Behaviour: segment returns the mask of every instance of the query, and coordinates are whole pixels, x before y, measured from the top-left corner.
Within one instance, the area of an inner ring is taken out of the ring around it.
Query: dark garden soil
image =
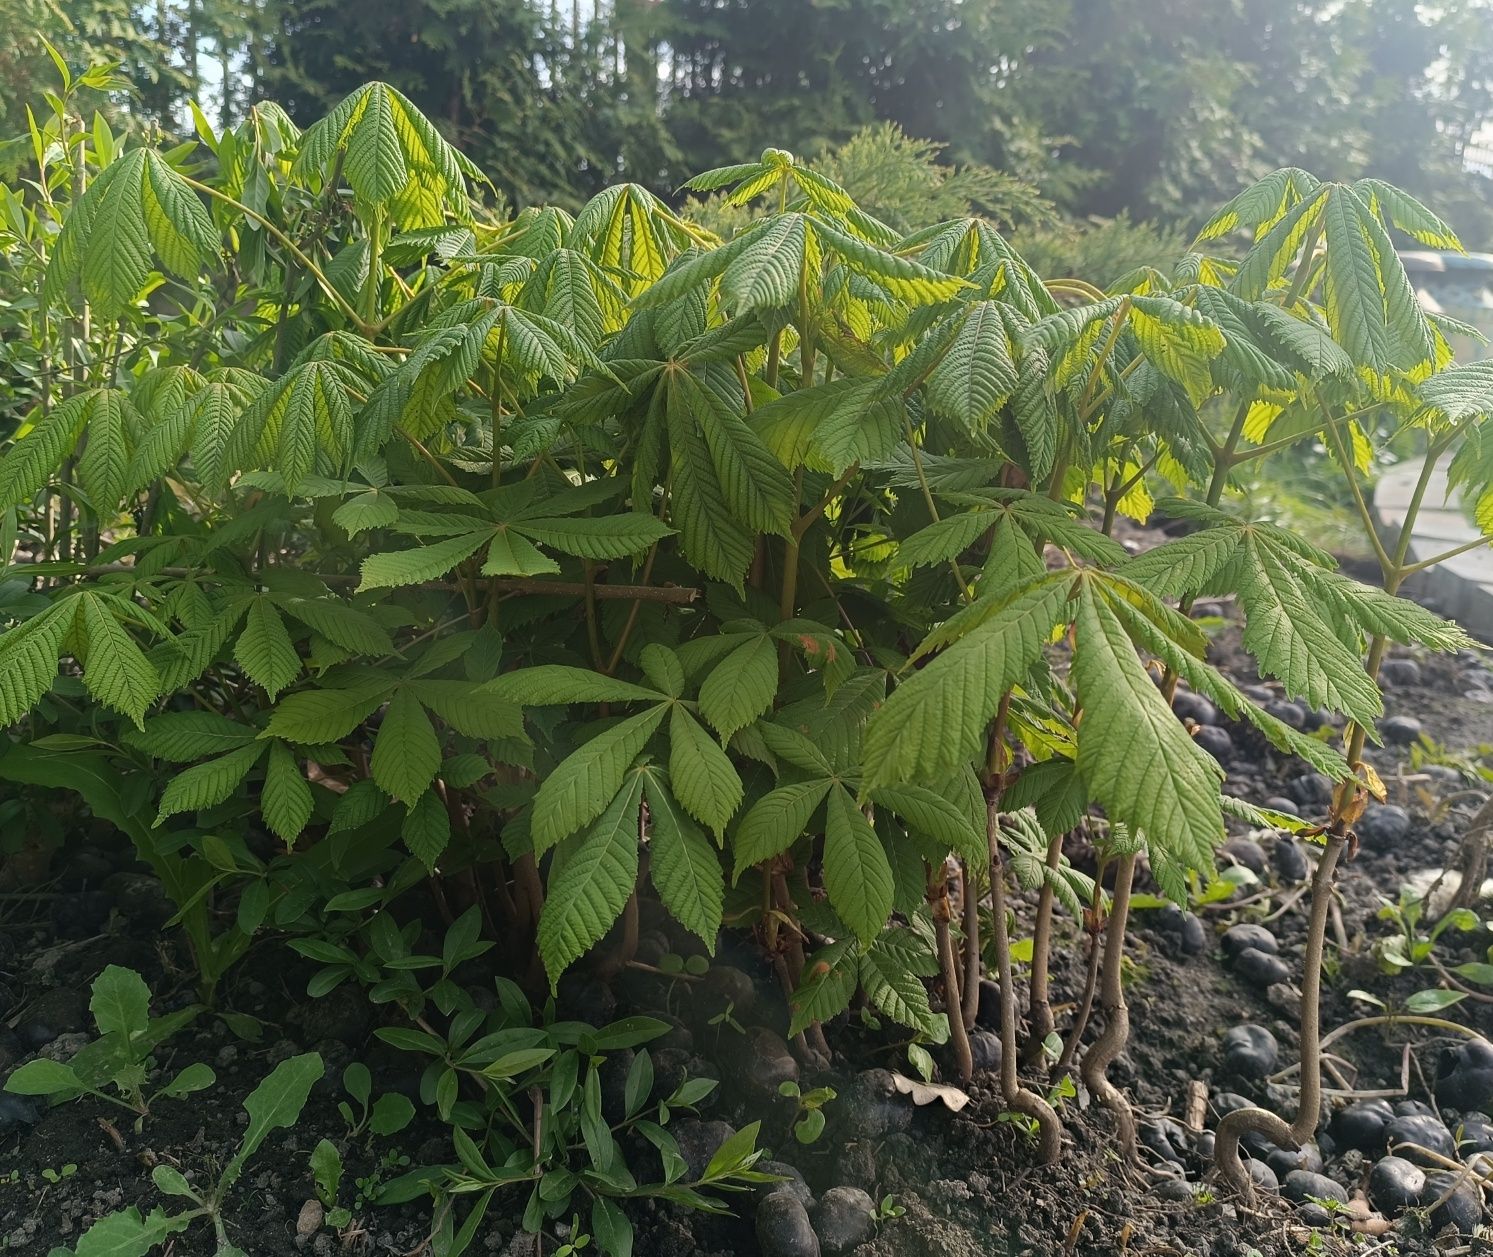
[[[1111,1070],[1141,1114],[1148,1174],[1122,1164],[1109,1115],[1089,1106],[1084,1092],[1063,1102],[1066,1142],[1058,1166],[1036,1168],[1027,1135],[1003,1118],[993,1072],[979,1073],[963,1112],[917,1107],[891,1090],[888,1069],[909,1068],[894,1039],[847,1024],[826,1028],[837,1053],[832,1070],[801,1077],[837,1088],[824,1137],[800,1147],[789,1132],[793,1104],[775,1093],[784,1071],[797,1071],[783,1042],[786,1007],[760,960],[740,942],[726,947],[705,982],[663,979],[632,969],[610,990],[584,977],[563,989],[565,1014],[598,1022],[626,1012],[669,1012],[684,1024],[653,1052],[661,1079],[682,1068],[721,1077],[723,1086],[699,1117],[673,1121],[687,1160],[700,1165],[731,1126],[761,1118],[761,1141],[802,1174],[824,1251],[866,1257],[978,1257],[1024,1253],[1101,1255],[1493,1252],[1493,1245],[1450,1232],[1437,1240],[1435,1220],[1413,1212],[1380,1237],[1352,1236],[1348,1222],[1266,1191],[1250,1212],[1211,1187],[1205,1155],[1212,1135],[1187,1127],[1189,1094],[1206,1089],[1206,1128],[1241,1094],[1291,1116],[1296,1100],[1289,1086],[1244,1080],[1223,1061],[1224,1033],[1245,1023],[1265,1027],[1280,1045],[1275,1071],[1292,1064],[1296,1041],[1293,1001],[1304,935],[1303,852],[1233,821],[1224,860],[1256,866],[1259,883],[1201,909],[1202,948],[1192,955],[1176,910],[1138,910],[1130,950],[1131,1048]],[[73,1243],[94,1217],[127,1205],[163,1206],[149,1173],[161,1161],[204,1183],[229,1159],[247,1119],[240,1102],[278,1059],[315,1048],[329,1065],[300,1123],[271,1137],[233,1190],[230,1235],[251,1256],[418,1253],[431,1223],[424,1203],[360,1210],[343,1235],[319,1222],[307,1157],[323,1136],[337,1142],[347,1162],[343,1194],[401,1172],[393,1157],[439,1163],[450,1156],[442,1126],[423,1117],[394,1139],[349,1138],[336,1108],[342,1067],[356,1057],[374,1069],[375,1090],[418,1091],[410,1061],[371,1038],[375,1017],[350,988],[316,1001],[304,996],[309,967],[266,942],[228,977],[222,1003],[263,1020],[263,1037],[246,1042],[208,1013],[170,1041],[158,1064],[166,1072],[200,1060],[215,1067],[218,1085],[184,1101],[161,1100],[138,1132],[129,1113],[87,1099],[45,1110],[17,1097],[0,1097],[0,1252],[28,1256]],[[94,841],[60,862],[52,898],[0,902],[6,1028],[0,1031],[0,1070],[37,1053],[64,1058],[86,1039],[88,983],[109,962],[140,969],[157,995],[157,1014],[191,1000],[188,974],[163,923],[170,909],[121,844]],[[1372,753],[1393,803],[1409,812],[1408,833],[1396,840],[1392,813],[1363,825],[1363,844],[1341,875],[1341,935],[1330,949],[1322,1020],[1325,1031],[1375,1010],[1349,994],[1362,987],[1391,1002],[1437,982],[1429,968],[1389,979],[1377,971],[1371,945],[1390,931],[1375,912],[1406,878],[1447,860],[1478,801],[1453,767],[1410,768],[1407,748],[1395,745]],[[1388,715],[1412,717],[1448,753],[1493,743],[1493,680],[1476,658],[1432,659],[1397,655],[1386,685]],[[1466,1124],[1435,1094],[1439,1057],[1458,1040],[1423,1030],[1365,1028],[1332,1045],[1339,1077],[1325,1085],[1380,1092],[1455,1129]],[[738,1196],[735,1216],[709,1217],[643,1202],[633,1208],[639,1257],[792,1257],[798,1251],[757,1233],[756,1200]],[[1236,728],[1221,751],[1232,792],[1254,802],[1289,797],[1306,816],[1324,813],[1323,786]],[[1240,921],[1263,923],[1275,936],[1288,981],[1260,986],[1223,959],[1221,932]],[[1082,984],[1087,942],[1068,921],[1054,948],[1054,996],[1063,1028]],[[1353,1198],[1384,1144],[1352,1150],[1334,1124],[1321,1146],[1326,1172]],[[473,1253],[529,1257],[536,1249],[517,1229],[524,1194],[516,1191],[479,1234]],[[904,1209],[862,1238],[842,1215],[847,1186]],[[1487,938],[1447,933],[1437,953],[1445,965],[1485,959]],[[1256,682],[1230,625],[1216,638],[1214,657],[1243,684]],[[645,912],[640,956],[681,948],[682,939]],[[1448,1015],[1493,1034],[1493,1005],[1468,997]],[[175,1257],[214,1252],[210,1227],[175,1237]],[[740,1029],[708,1023],[729,996]],[[1482,1075],[1486,1099],[1462,1096],[1465,1105],[1493,1103],[1493,1076]],[[464,972],[471,986],[492,988],[487,974]],[[1284,1179],[1290,1155],[1272,1159]],[[989,1000],[980,1022],[995,1025]]]

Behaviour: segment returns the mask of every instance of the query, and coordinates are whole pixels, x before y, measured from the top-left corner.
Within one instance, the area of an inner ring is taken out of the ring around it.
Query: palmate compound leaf
[[[1224,834],[1220,800],[1222,773],[1216,762],[1192,741],[1140,662],[1131,639],[1095,580],[1084,578],[1079,588],[1072,679],[1084,714],[1078,730],[1078,766],[1092,799],[1103,807],[1109,818],[1143,832],[1148,849],[1166,858],[1152,860],[1160,877],[1163,869],[1207,869]],[[1175,899],[1185,895],[1185,882],[1168,874],[1162,888]]]
[[[134,410],[125,394],[113,389],[95,389],[74,395],[50,411],[33,413],[22,426],[22,433],[0,458],[0,512],[27,503],[40,491],[73,451],[94,415],[102,409],[111,428],[117,424],[121,431]],[[94,488],[102,487],[101,480],[112,479],[112,468],[106,477],[103,469],[95,467]],[[119,475],[122,480],[124,470],[121,465]]]
[[[42,290],[43,301],[52,305],[74,279],[81,278],[83,293],[101,317],[112,318],[124,312],[144,287],[155,258],[182,279],[193,279],[201,265],[218,250],[218,233],[196,192],[153,150],[140,148],[122,154],[95,178],[64,222]]]
[[[605,935],[633,892],[638,875],[639,809],[645,785],[642,772],[629,774],[594,823],[574,845],[562,851],[550,878],[537,932],[538,945],[553,991],[565,969]]]
[[[977,605],[962,637],[899,685],[868,723],[863,754],[866,787],[941,779],[981,753],[985,731],[1005,692],[1022,681],[1048,641],[1054,626],[1063,616],[1073,578],[1071,571],[1041,576],[1007,595]]]

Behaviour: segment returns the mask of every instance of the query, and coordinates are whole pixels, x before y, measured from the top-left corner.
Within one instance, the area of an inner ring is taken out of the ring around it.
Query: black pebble
[[[1234,748],[1232,739],[1226,730],[1212,725],[1202,725],[1195,731],[1194,740],[1198,746],[1220,762],[1230,760],[1233,756]]]
[[[1283,882],[1295,884],[1305,880],[1310,871],[1310,863],[1300,844],[1290,838],[1281,837],[1275,842],[1271,854],[1273,866]]]
[[[1397,805],[1370,805],[1354,827],[1360,843],[1365,849],[1373,851],[1384,851],[1398,844],[1409,833],[1411,822],[1408,813]]]
[[[1284,700],[1275,700],[1265,705],[1264,709],[1266,713],[1291,728],[1297,730],[1303,729],[1307,719],[1305,710],[1298,704]]]
[[[1392,746],[1408,746],[1420,739],[1422,728],[1420,722],[1412,717],[1395,715],[1380,720],[1380,731],[1386,743]]]
[[[1384,1147],[1385,1128],[1395,1115],[1389,1102],[1380,1098],[1354,1102],[1338,1112],[1331,1123],[1331,1132],[1337,1143],[1344,1148],[1368,1152],[1379,1151]]]
[[[1450,1226],[1462,1234],[1472,1234],[1481,1223],[1483,1212],[1478,1188],[1470,1181],[1462,1181],[1445,1201],[1431,1212],[1432,1229],[1438,1232]],[[1425,1200],[1434,1201],[1450,1190],[1457,1176],[1446,1171],[1433,1171],[1426,1174]]]
[[[1397,1156],[1386,1156],[1374,1164],[1370,1171],[1367,1182],[1367,1195],[1374,1208],[1392,1220],[1406,1209],[1418,1206],[1423,1199],[1427,1177],[1421,1168],[1408,1160]]]
[[[1282,1183],[1282,1193],[1289,1199],[1298,1203],[1306,1202],[1309,1198],[1328,1199],[1346,1204],[1349,1198],[1346,1189],[1334,1180],[1322,1174],[1298,1169],[1288,1173]]]
[[[1432,1116],[1416,1114],[1396,1117],[1389,1122],[1384,1131],[1387,1146],[1390,1151],[1418,1163],[1430,1160],[1416,1149],[1422,1148],[1446,1158],[1454,1157],[1456,1149],[1451,1133],[1444,1124]]]
[[[764,1198],[758,1206],[755,1222],[756,1237],[762,1257],[820,1257],[821,1249],[803,1203],[794,1196],[785,1192],[775,1192]]]
[[[1253,923],[1241,923],[1231,927],[1222,935],[1221,946],[1226,957],[1235,957],[1244,950],[1251,949],[1273,955],[1278,953],[1279,945],[1275,935],[1265,926]]]
[[[1290,969],[1280,958],[1252,948],[1247,948],[1235,957],[1234,967],[1237,973],[1246,980],[1260,987],[1267,987],[1290,979]]]
[[[1275,1069],[1279,1052],[1275,1037],[1267,1028],[1253,1023],[1232,1027],[1223,1037],[1222,1048],[1224,1065],[1233,1075],[1253,1079],[1264,1079]]]

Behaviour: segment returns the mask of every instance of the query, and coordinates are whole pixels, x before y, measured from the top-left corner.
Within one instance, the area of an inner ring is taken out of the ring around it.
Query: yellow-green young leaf
[[[1188,735],[1142,665],[1123,626],[1089,581],[1079,589],[1076,644],[1071,673],[1084,714],[1078,733],[1078,768],[1093,800],[1104,807],[1107,817],[1142,832],[1158,866],[1202,870],[1211,867],[1212,852],[1224,836],[1220,798],[1221,768]],[[1167,894],[1185,893],[1185,885],[1164,884]]]
[[[411,550],[372,555],[363,561],[358,592],[379,588],[389,588],[420,584],[438,579],[469,557],[490,538],[491,533],[484,531],[450,538]]]
[[[809,233],[807,220],[802,214],[788,213],[769,220],[766,231],[726,266],[721,278],[721,294],[729,309],[737,314],[760,309],[782,309],[797,300],[800,274],[806,270],[817,274],[819,249]]]
[[[778,674],[777,652],[772,640],[764,634],[738,647],[713,669],[700,687],[699,704],[701,713],[724,739],[728,739],[770,708],[777,690]]]
[[[533,811],[533,839],[536,852],[540,855],[600,815],[620,789],[629,767],[659,726],[669,706],[661,704],[612,726],[583,744],[554,769],[538,788]]]
[[[675,794],[689,813],[719,836],[741,803],[744,794],[741,779],[724,750],[697,721],[677,704],[672,708],[670,722],[670,774]]]
[[[942,779],[981,751],[984,735],[1004,693],[1022,680],[1041,653],[1067,601],[1071,573],[1044,577],[984,606],[983,616],[964,636],[897,687],[868,723],[863,754],[867,787]]]
[[[1224,348],[1224,338],[1218,327],[1187,308],[1167,298],[1133,298],[1129,323],[1146,358],[1162,373],[1182,386],[1196,407],[1214,391],[1210,363]],[[1177,317],[1167,317],[1156,312],[1169,307]]]
[[[234,650],[234,657],[247,675],[273,699],[294,681],[301,669],[300,658],[277,610],[266,597],[258,597],[251,603]]]
[[[108,707],[129,717],[140,728],[145,710],[160,694],[160,677],[141,649],[114,617],[99,597],[92,593],[79,595],[79,607],[73,630],[77,654],[83,666],[84,684],[91,696]]]
[[[45,611],[0,635],[0,729],[4,729],[20,720],[50,689],[55,679],[64,640],[75,619],[77,608],[72,602],[54,604]]]
[[[891,913],[894,891],[892,870],[879,837],[848,791],[837,784],[831,788],[826,806],[824,861],[824,879],[830,902],[839,916],[854,932],[863,945],[868,946],[883,929]]]
[[[290,847],[303,830],[312,813],[313,801],[310,786],[298,767],[294,755],[283,742],[277,741],[271,743],[260,799],[260,810],[268,828]]]
[[[1428,248],[1463,251],[1463,246],[1452,228],[1415,198],[1400,189],[1379,179],[1360,179],[1353,188],[1371,209],[1394,226]]]
[[[553,990],[564,970],[604,936],[621,912],[636,885],[638,870],[639,811],[643,788],[642,774],[632,774],[606,803],[597,821],[574,847],[563,853],[552,871],[537,932],[538,945]]]
[[[1306,171],[1289,167],[1275,170],[1232,199],[1209,219],[1196,237],[1196,243],[1221,238],[1241,227],[1258,233],[1262,230],[1268,231],[1290,210],[1319,186],[1319,181]]]
[[[651,772],[643,779],[650,823],[650,876],[666,909],[686,928],[697,935],[713,955],[722,917],[724,878],[717,852],[664,786]]]
[[[159,824],[173,814],[189,811],[198,811],[216,806],[228,798],[263,754],[263,744],[255,743],[186,769],[172,777],[163,794],[155,824]]]
[[[339,152],[345,153],[344,172],[362,204],[388,212],[405,228],[441,226],[447,213],[461,217],[467,214],[466,179],[483,177],[473,164],[446,142],[426,117],[401,93],[385,83],[372,82],[355,89],[326,116],[304,132],[294,167],[296,174],[328,174]]]
[[[439,795],[434,790],[427,790],[407,809],[401,832],[406,848],[430,870],[434,869],[449,843],[451,829],[448,810]]]
[[[737,880],[746,868],[786,851],[803,834],[810,819],[830,788],[832,782],[822,779],[780,786],[761,798],[748,809],[732,837],[734,860],[733,881]]]
[[[431,723],[419,701],[410,689],[402,687],[396,691],[383,716],[370,764],[373,781],[393,798],[410,805],[428,789],[441,764],[441,746]]]
[[[1016,389],[1018,378],[1006,325],[996,302],[986,301],[972,304],[950,347],[929,376],[926,387],[927,398],[934,410],[956,421],[969,433],[981,434]]]
[[[68,399],[48,414],[36,412],[26,421],[30,425],[0,457],[0,512],[29,502],[40,491],[74,448],[83,429],[94,393],[83,393]]]

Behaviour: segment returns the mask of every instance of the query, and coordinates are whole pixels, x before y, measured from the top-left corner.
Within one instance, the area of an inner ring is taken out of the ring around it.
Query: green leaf
[[[673,706],[670,718],[670,777],[680,802],[691,815],[720,836],[744,797],[741,779],[722,747],[681,706]]]
[[[963,637],[896,688],[868,724],[863,753],[867,787],[947,777],[952,770],[980,753],[986,729],[1005,692],[1020,682],[1039,657],[1067,601],[1071,576],[1045,576],[1005,597],[984,603],[980,618]]]
[[[826,808],[824,878],[831,905],[865,946],[881,932],[891,913],[894,888],[892,871],[883,846],[873,827],[857,806],[853,797],[842,786],[836,785],[830,791]]]
[[[359,592],[380,588],[392,588],[425,583],[439,579],[473,554],[492,536],[491,532],[486,530],[445,539],[416,549],[371,555],[362,562]]]
[[[1103,806],[1109,818],[1143,833],[1164,890],[1175,898],[1185,892],[1185,884],[1163,872],[1163,868],[1210,869],[1213,850],[1224,837],[1220,798],[1221,771],[1214,760],[1193,742],[1141,664],[1118,618],[1087,580],[1079,591],[1076,648],[1071,672],[1084,715],[1078,731],[1078,767],[1093,800]]]
[[[946,352],[927,379],[926,390],[929,404],[936,412],[955,420],[967,432],[975,436],[984,432],[1001,407],[1012,397],[1018,381],[1010,339],[998,303],[987,301],[970,304],[963,322]]]
[[[113,964],[105,967],[93,983],[89,1007],[101,1036],[118,1032],[127,1039],[132,1039],[144,1033],[149,1023],[150,989],[138,972]]]
[[[283,742],[276,740],[271,744],[260,801],[261,813],[268,828],[288,845],[292,845],[304,829],[313,810],[313,799],[309,784],[297,765],[294,755]]]
[[[76,606],[68,602],[55,604],[40,614],[0,635],[0,730],[20,720],[51,688],[56,677],[64,640],[76,616]]]
[[[407,810],[401,830],[401,837],[410,852],[432,872],[449,844],[451,831],[450,816],[444,802],[434,790],[426,790]]]
[[[907,967],[905,949],[885,945],[883,940],[862,955],[859,962],[859,980],[868,998],[877,1009],[898,1023],[922,1032],[938,1043],[945,1042],[949,1033],[947,1016],[932,1012],[925,986],[917,973]]]
[[[621,788],[628,769],[661,723],[668,706],[663,704],[618,723],[587,741],[557,766],[541,784],[535,799],[533,815],[533,838],[537,854],[541,854],[603,813]]]
[[[552,874],[538,928],[537,941],[553,991],[565,969],[603,937],[620,914],[635,886],[638,872],[638,811],[643,789],[643,776],[634,773],[617,791],[596,822]]]
[[[698,936],[713,955],[722,917],[724,882],[719,856],[702,833],[653,774],[645,775],[644,785],[650,820],[650,876],[664,905],[679,923]]]
[[[139,647],[119,623],[98,595],[90,592],[78,596],[79,610],[74,632],[81,640],[78,652],[83,665],[83,681],[90,694],[102,704],[129,717],[140,728],[145,710],[160,693],[161,683],[159,675]]]
[[[293,1126],[305,1105],[312,1087],[324,1074],[324,1064],[319,1054],[313,1052],[292,1057],[280,1062],[243,1102],[249,1121],[238,1150],[221,1175],[218,1190],[222,1193],[237,1180],[246,1162],[258,1149],[272,1131]]]
[[[141,729],[125,731],[123,739],[126,744],[147,754],[170,762],[183,763],[198,759],[207,754],[224,752],[247,745],[257,737],[257,730],[214,712],[202,711],[165,713],[147,720]],[[315,738],[304,741],[321,741],[330,739]]]
[[[383,702],[392,684],[385,681],[341,689],[315,689],[287,695],[274,706],[266,733],[293,742],[309,745],[337,743],[357,729]],[[152,721],[147,729],[153,728],[159,721]]]
[[[504,674],[483,685],[481,690],[523,707],[585,703],[601,703],[663,700],[665,694],[588,669],[561,665],[540,665]]]
[[[754,803],[744,815],[733,837],[732,846],[735,859],[733,881],[738,880],[744,869],[786,851],[802,835],[811,817],[833,784],[828,780],[815,780],[778,787]]]
[[[44,486],[73,450],[86,423],[94,394],[84,393],[68,399],[51,411],[36,416],[29,431],[24,431],[0,459],[0,511],[28,503]]]
[[[146,1257],[170,1236],[186,1229],[193,1220],[193,1214],[187,1213],[169,1216],[157,1208],[143,1218],[136,1206],[103,1216],[80,1236],[70,1257]]]
[[[728,739],[770,708],[777,691],[778,664],[776,647],[770,638],[764,635],[756,637],[737,648],[712,670],[700,687],[699,704],[701,713],[724,738]]]
[[[267,597],[257,597],[251,603],[234,650],[234,657],[248,676],[265,690],[272,700],[296,679],[301,669],[301,660],[280,615]]]
[[[5,1082],[5,1091],[14,1094],[32,1096],[71,1096],[84,1090],[81,1080],[69,1065],[42,1057],[25,1063],[11,1071]]]
[[[422,705],[409,688],[402,687],[396,690],[384,714],[375,743],[370,764],[373,781],[393,799],[409,804],[420,798],[431,784],[441,764],[441,744]]]
[[[533,540],[567,554],[598,561],[614,560],[644,553],[660,540],[673,534],[673,530],[654,517],[636,512],[624,512],[619,514],[594,518],[553,518],[516,520],[510,527]]]
[[[376,489],[371,489],[347,500],[333,514],[333,521],[353,538],[364,532],[391,525],[399,518],[399,510],[396,500],[391,496]]]
[[[971,817],[946,794],[933,788],[912,784],[881,787],[872,792],[872,801],[897,813],[917,832],[981,867],[988,863],[989,853],[985,829],[974,824]]]
[[[172,777],[163,794],[155,823],[159,825],[167,816],[186,811],[197,811],[216,806],[228,798],[263,754],[264,747],[257,742],[222,756],[191,767]]]

